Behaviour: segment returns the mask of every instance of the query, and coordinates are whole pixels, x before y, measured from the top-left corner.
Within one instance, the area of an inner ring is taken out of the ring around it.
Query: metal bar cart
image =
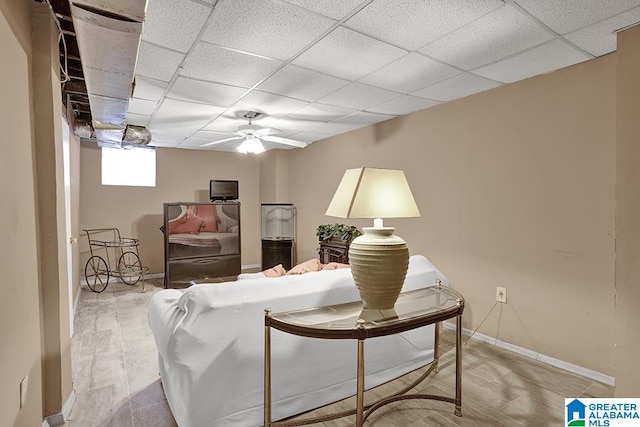
[[[142,279],[143,291],[145,291],[144,282],[144,274],[148,271],[148,267],[143,266],[138,253],[139,239],[126,237],[121,237],[119,229],[115,228],[103,228],[99,229],[84,229],[83,231],[87,236],[90,253],[90,258],[86,261],[84,272],[87,285],[94,292],[100,293],[105,290],[111,277],[118,278],[127,285],[134,285]]]

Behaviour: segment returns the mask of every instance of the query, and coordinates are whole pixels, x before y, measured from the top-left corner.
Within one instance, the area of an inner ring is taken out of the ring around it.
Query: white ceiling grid
[[[241,115],[248,110],[265,113],[254,124],[282,129],[280,136],[310,143],[360,127],[379,122],[604,55],[615,50],[615,31],[640,21],[640,0],[203,0],[148,0],[146,15],[136,69],[136,83],[127,118],[129,123],[150,127],[153,146],[235,151],[239,140],[206,147],[200,145],[224,139],[247,121]],[[292,147],[266,142],[265,149]]]

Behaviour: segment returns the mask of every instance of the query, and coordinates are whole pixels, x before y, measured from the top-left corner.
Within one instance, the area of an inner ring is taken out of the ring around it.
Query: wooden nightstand
[[[349,244],[336,239],[336,240],[319,241],[320,246],[318,250],[319,258],[321,263],[326,264],[332,262],[336,262],[345,264],[349,263],[348,253],[349,249]]]

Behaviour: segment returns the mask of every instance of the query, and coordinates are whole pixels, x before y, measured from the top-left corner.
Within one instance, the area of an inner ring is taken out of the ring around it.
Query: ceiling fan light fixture
[[[265,151],[264,147],[259,139],[252,135],[247,135],[244,141],[238,146],[237,150],[244,154],[250,153],[257,154],[261,153]]]

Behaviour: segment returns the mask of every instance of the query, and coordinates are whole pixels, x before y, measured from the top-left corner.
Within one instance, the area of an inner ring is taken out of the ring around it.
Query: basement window
[[[102,185],[156,187],[156,152],[154,148],[135,148],[127,149],[102,147],[101,152],[101,173]]]

